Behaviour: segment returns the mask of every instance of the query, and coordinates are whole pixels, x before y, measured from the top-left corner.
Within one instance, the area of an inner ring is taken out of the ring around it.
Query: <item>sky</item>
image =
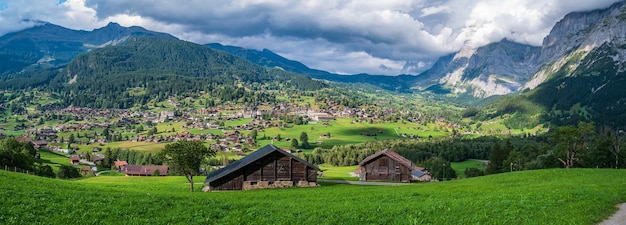
[[[309,67],[341,74],[354,74],[363,73],[384,75],[417,74],[429,68],[439,57],[458,51],[462,48],[476,48],[505,38],[522,43],[539,46],[554,24],[570,12],[605,8],[620,0],[389,0],[189,0],[181,1],[159,0],[41,0],[0,0],[0,35],[34,26],[34,21],[45,21],[72,29],[91,30],[104,26],[110,22],[116,22],[123,26],[141,26],[150,30],[169,33],[181,39],[201,44],[214,42],[259,50],[267,48],[289,59],[300,61]]]

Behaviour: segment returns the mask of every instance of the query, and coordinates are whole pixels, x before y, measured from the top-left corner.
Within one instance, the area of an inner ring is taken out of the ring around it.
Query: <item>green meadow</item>
[[[483,171],[483,173],[486,168],[485,166],[484,168],[484,160],[480,160],[470,159],[472,160],[468,160],[460,162],[452,162],[451,165],[452,169],[454,169],[456,174],[458,178],[466,178],[465,173],[465,169],[470,168],[477,168]]]
[[[40,158],[35,161],[44,164],[50,165],[53,169],[56,172],[61,165],[70,165],[70,158],[65,155],[64,154],[55,152],[41,150],[43,151],[38,151],[39,155],[40,153]]]
[[[594,169],[551,169],[508,173],[446,182],[416,183],[405,186],[368,186],[322,183],[316,188],[297,188],[243,191],[211,192],[188,192],[188,185],[184,177],[136,177],[104,176],[67,181],[9,172],[0,171],[0,224],[109,224],[122,222],[128,224],[542,224],[595,224],[607,218],[617,210],[616,204],[626,202],[626,170]],[[196,177],[196,182],[202,182],[205,177]],[[196,188],[201,188],[202,184],[197,184]]]
[[[352,118],[338,118],[332,121],[328,121],[326,126],[323,122],[314,123],[303,125],[290,125],[286,128],[272,127],[258,133],[258,137],[260,146],[272,143],[280,147],[290,148],[291,142],[283,140],[286,138],[295,139],[299,139],[301,133],[306,131],[310,144],[315,147],[331,148],[336,145],[356,144],[371,141],[403,138],[402,134],[412,135],[413,134],[423,138],[431,136],[436,137],[442,137],[451,133],[443,129],[439,129],[440,124],[429,124],[425,126],[410,122],[382,123],[354,122]],[[281,141],[272,141],[271,138],[280,135]],[[319,136],[330,133],[330,138],[322,138]],[[376,136],[365,136],[366,133]],[[315,144],[318,140],[322,144]],[[265,136],[267,140],[261,138]]]

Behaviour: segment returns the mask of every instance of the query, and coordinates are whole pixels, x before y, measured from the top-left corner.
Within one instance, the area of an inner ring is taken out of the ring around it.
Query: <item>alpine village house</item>
[[[423,181],[431,181],[431,177],[425,169],[420,167],[414,166],[412,162],[393,151],[388,149],[386,149],[369,156],[359,163],[359,166],[355,172],[360,181],[389,181],[400,182]]]
[[[271,144],[269,144],[245,157],[230,164],[210,174],[206,178],[204,191],[225,190],[247,190],[267,188],[277,188],[298,186],[299,187],[306,187],[317,186],[317,177],[318,167],[295,156]]]

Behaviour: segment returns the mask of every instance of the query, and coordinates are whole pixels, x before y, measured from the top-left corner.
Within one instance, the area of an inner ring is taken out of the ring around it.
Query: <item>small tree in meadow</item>
[[[57,176],[62,179],[66,179],[77,178],[81,176],[79,170],[79,169],[69,165],[61,165],[57,173]]]
[[[301,132],[300,137],[301,147],[305,149],[308,149],[310,146],[308,142],[308,134],[305,132]]]
[[[291,147],[296,148],[299,146],[298,140],[294,138],[294,139],[291,140]]]
[[[162,159],[163,162],[170,166],[172,170],[185,176],[190,185],[190,191],[194,192],[193,181],[193,176],[198,174],[201,164],[209,157],[216,156],[216,151],[205,146],[203,141],[189,141],[184,139],[173,143],[167,144],[163,150],[158,154],[158,158]]]

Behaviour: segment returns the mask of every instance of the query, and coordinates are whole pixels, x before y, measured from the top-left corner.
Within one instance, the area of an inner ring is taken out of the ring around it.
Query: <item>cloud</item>
[[[554,24],[568,12],[594,9],[607,7],[618,0],[571,0],[567,1],[557,0],[534,1],[530,0],[398,0],[376,1],[342,0],[213,0],[159,1],[137,0],[93,0],[41,1],[35,4],[25,0],[0,0],[0,34],[18,30],[33,25],[21,20],[26,19],[43,20],[71,28],[89,30],[100,27],[111,21],[127,26],[137,25],[153,30],[170,33],[182,39],[200,43],[218,42],[256,49],[268,48],[288,58],[300,61],[311,67],[346,74],[362,73],[381,74],[418,73],[426,69],[439,57],[460,50],[463,46],[478,47],[504,38],[538,46]]]

